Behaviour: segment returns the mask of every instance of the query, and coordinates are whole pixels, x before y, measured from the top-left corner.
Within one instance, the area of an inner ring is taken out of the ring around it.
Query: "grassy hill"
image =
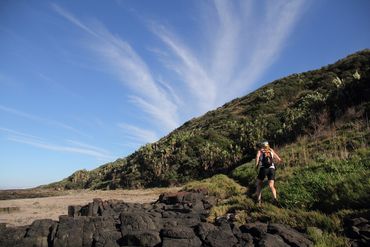
[[[245,178],[252,174],[248,165],[240,166],[252,160],[255,155],[255,146],[260,140],[267,139],[281,154],[286,162],[280,173],[285,187],[290,188],[292,182],[297,190],[308,185],[287,178],[296,172],[301,173],[304,178],[314,176],[318,172],[337,178],[342,183],[348,183],[344,178],[340,178],[341,174],[356,168],[358,164],[345,166],[338,161],[351,163],[356,157],[360,160],[369,158],[370,76],[370,50],[363,50],[320,69],[293,75],[274,81],[243,97],[235,99],[219,108],[209,112],[201,117],[192,119],[157,142],[145,145],[129,156],[104,165],[92,171],[80,170],[64,180],[45,186],[49,188],[61,188],[66,189],[87,188],[98,189],[131,188],[174,185],[210,177],[219,173],[232,174],[244,184],[253,186],[252,180]],[[314,208],[319,207],[302,201],[302,208]],[[336,167],[345,167],[336,175],[330,172]],[[369,170],[366,161],[360,168]],[[295,206],[287,200],[283,202],[288,206]],[[353,177],[351,183],[360,178]],[[312,192],[307,191],[307,196]],[[323,209],[331,205],[325,205]],[[239,170],[235,171],[236,166]]]

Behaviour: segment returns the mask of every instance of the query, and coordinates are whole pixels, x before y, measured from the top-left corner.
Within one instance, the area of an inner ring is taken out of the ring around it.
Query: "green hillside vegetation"
[[[254,157],[256,143],[263,139],[269,140],[273,146],[284,148],[284,153],[291,163],[301,164],[306,162],[307,157],[301,157],[301,149],[305,155],[310,151],[311,159],[316,161],[318,157],[313,156],[322,152],[315,142],[309,142],[307,147],[304,142],[299,143],[300,138],[311,137],[321,143],[322,148],[339,148],[340,154],[336,152],[330,152],[324,155],[344,157],[359,145],[363,144],[363,138],[368,139],[361,130],[353,132],[358,123],[366,122],[370,111],[370,90],[369,86],[370,66],[370,50],[364,50],[320,69],[299,74],[295,74],[275,81],[266,85],[244,97],[236,99],[213,111],[208,112],[204,116],[192,119],[155,143],[145,145],[129,156],[104,165],[92,171],[81,170],[76,172],[64,180],[45,186],[50,188],[72,189],[83,188],[100,189],[133,188],[176,185],[192,180],[197,180],[209,177],[219,173],[227,174],[236,167],[249,161]],[[336,139],[324,140],[325,132],[347,132]],[[356,121],[352,121],[352,114],[356,117]],[[336,124],[343,122],[339,128]]]
[[[211,220],[229,213],[235,213],[238,222],[243,224],[246,220],[253,221],[267,221],[286,224],[309,234],[315,242],[315,246],[348,246],[348,240],[343,236],[344,222],[345,217],[370,217],[370,129],[368,121],[361,112],[362,106],[348,109],[339,120],[330,125],[323,126],[311,134],[299,138],[293,143],[279,148],[279,153],[286,162],[277,166],[277,175],[276,184],[279,200],[284,208],[278,208],[269,203],[273,201],[271,193],[266,184],[262,193],[263,207],[258,207],[251,199],[255,190],[257,172],[254,167],[255,161],[253,160],[234,169],[229,176],[246,188],[247,196],[242,193],[228,197],[212,209]]]
[[[269,203],[273,201],[267,184],[262,193],[263,203],[262,208],[255,204],[252,198],[255,188],[257,172],[254,168],[254,161],[242,165],[233,170],[228,177],[224,175],[217,175],[211,178],[187,184],[183,189],[188,190],[201,189],[209,190],[211,195],[215,195],[220,199],[216,206],[212,208],[208,219],[212,222],[218,217],[222,217],[231,212],[235,216],[237,224],[256,221],[279,223],[288,225],[308,234],[314,241],[316,246],[348,246],[348,241],[343,234],[345,218],[355,216],[370,217],[370,147],[361,148],[350,154],[348,159],[325,158],[323,152],[322,161],[314,161],[310,159],[308,163],[303,163],[297,166],[286,165],[278,168],[278,174],[276,182],[279,199],[284,208],[279,208]],[[281,150],[285,154],[285,148]],[[246,187],[240,187],[240,183]]]
[[[257,172],[254,168],[254,160],[239,166],[230,173],[230,177],[240,184],[245,186],[247,191],[247,197],[240,195],[237,201],[226,201],[212,210],[217,213],[213,217],[220,216],[231,212],[236,213],[238,220],[242,223],[247,219],[252,221],[256,220],[276,222],[286,224],[305,232],[311,236],[317,246],[348,246],[348,241],[343,235],[344,221],[345,217],[370,217],[370,125],[365,111],[367,103],[348,108],[336,121],[329,123],[315,123],[318,125],[312,133],[300,136],[294,143],[288,144],[276,149],[283,158],[284,163],[277,166],[277,175],[276,184],[279,200],[284,208],[278,208],[270,204],[272,197],[267,184],[261,193],[264,203],[262,208],[257,207],[250,199],[255,191],[256,178]],[[327,119],[323,115],[321,119]]]
[[[184,185],[184,190],[205,189],[218,198],[218,203],[212,209],[208,220],[213,222],[216,218],[232,213],[239,224],[251,221],[273,222],[286,224],[308,234],[315,242],[315,246],[348,246],[348,241],[343,234],[343,220],[347,217],[370,216],[370,50],[364,50],[318,70],[292,75],[275,81],[242,98],[238,98],[199,118],[192,119],[155,143],[145,145],[129,156],[104,165],[92,171],[80,170],[63,180],[43,187],[67,189],[87,188],[96,189],[135,188],[157,186]],[[284,208],[278,208],[271,204],[272,200],[268,186],[264,186],[262,193],[263,207],[258,207],[252,199],[255,188],[257,172],[254,167],[256,150],[256,144],[262,140],[268,140],[283,159],[283,163],[277,165],[276,186],[279,200]]]
[[[324,213],[318,210],[304,210],[300,208],[278,208],[267,202],[264,203],[262,207],[257,206],[250,197],[246,196],[245,192],[247,188],[241,186],[234,180],[224,175],[216,175],[211,178],[195,182],[191,182],[184,186],[184,190],[208,190],[210,195],[216,195],[219,199],[217,205],[212,208],[208,219],[211,223],[219,217],[224,217],[229,213],[235,215],[235,223],[240,225],[247,222],[260,221],[265,222],[280,223],[288,225],[308,234],[315,243],[315,246],[331,246],[335,247],[340,246],[348,246],[348,240],[343,235],[343,218],[352,215],[365,215],[369,213],[369,209],[355,210],[349,209],[336,212]],[[240,171],[246,169],[238,169],[237,173],[241,175]],[[227,186],[222,186],[224,184]]]

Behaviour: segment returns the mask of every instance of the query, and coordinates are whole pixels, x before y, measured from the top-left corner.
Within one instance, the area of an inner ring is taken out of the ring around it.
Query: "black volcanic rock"
[[[281,224],[270,224],[268,227],[268,233],[280,235],[289,246],[298,247],[305,247],[312,246],[313,244],[309,239],[297,231],[291,228],[289,228]]]
[[[157,202],[150,204],[140,204],[126,203],[122,201],[103,201],[97,199],[85,206],[69,206],[69,215],[59,216],[59,222],[48,220],[37,220],[27,227],[10,228],[0,224],[0,247],[20,246],[67,247],[73,246],[93,247],[102,246],[106,247],[127,246],[140,246],[157,247],[161,246],[194,247],[207,246],[211,247],[244,246],[311,246],[311,242],[302,234],[288,227],[277,224],[269,224],[257,222],[246,224],[239,228],[225,218],[220,218],[213,224],[202,221],[208,204],[205,199],[208,195],[192,192],[182,192],[178,194],[162,195]],[[360,231],[364,232],[366,237],[368,229],[363,221],[356,226],[361,226]]]
[[[263,235],[262,239],[258,242],[258,246],[261,247],[289,247],[291,246],[284,242],[284,240],[278,235],[273,235],[269,233],[268,233],[264,235]]]
[[[250,234],[255,238],[259,239],[264,235],[267,233],[267,229],[268,225],[265,223],[260,222],[256,222],[254,223],[248,223],[240,227],[241,232]]]
[[[152,247],[157,246],[161,243],[161,239],[158,231],[143,230],[145,231],[139,230],[141,231],[132,231],[124,235],[122,242],[123,245],[132,246],[139,246]]]
[[[55,232],[57,226],[57,222],[49,219],[44,219],[42,220],[35,220],[28,229],[26,234],[25,237],[24,241],[31,245],[38,246],[48,246],[55,240],[51,237],[55,234],[52,233]]]
[[[346,236],[350,238],[351,240],[351,246],[355,247],[356,246],[361,247],[370,246],[370,221],[369,217],[358,217],[354,218],[346,218],[344,221],[344,229]]]

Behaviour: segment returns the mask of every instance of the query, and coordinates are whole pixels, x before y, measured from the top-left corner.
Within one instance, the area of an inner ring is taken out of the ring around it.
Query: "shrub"
[[[184,190],[191,190],[204,189],[208,191],[210,195],[214,195],[218,198],[223,199],[230,198],[230,197],[244,194],[246,191],[245,187],[243,187],[237,183],[232,179],[223,174],[219,174],[214,176],[210,178],[199,181],[194,181],[189,183],[184,186]]]
[[[255,167],[255,162],[253,159],[252,161],[242,165],[234,169],[231,173],[231,177],[237,181],[241,184],[245,186],[252,186],[255,184],[256,180],[257,173]]]

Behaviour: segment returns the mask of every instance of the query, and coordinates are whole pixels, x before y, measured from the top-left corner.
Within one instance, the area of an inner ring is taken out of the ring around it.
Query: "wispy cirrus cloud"
[[[91,156],[95,158],[100,161],[104,161],[113,160],[113,158],[107,150],[91,145],[84,143],[76,141],[70,140],[67,141],[68,145],[62,145],[49,142],[42,138],[32,135],[15,130],[7,128],[0,127],[0,132],[4,132],[7,133],[7,140],[14,142],[25,144],[39,148],[58,152],[71,153],[75,153],[83,155]]]
[[[255,26],[255,31],[256,36],[253,43],[253,50],[250,54],[249,58],[246,61],[248,65],[238,73],[233,90],[237,91],[244,89],[246,83],[250,84],[256,82],[259,78],[278,58],[283,49],[288,45],[288,40],[301,16],[302,16],[306,2],[305,0],[300,0],[296,1],[277,1],[272,4],[265,4],[265,16],[261,19],[259,25]]]
[[[94,36],[98,36],[98,34],[94,32],[94,31],[84,24],[70,13],[58,5],[54,3],[51,3],[51,7],[54,8],[52,9],[62,16],[75,25]]]
[[[38,139],[36,140],[43,141],[43,139],[39,137],[37,137],[33,135],[27,134],[22,132],[7,128],[1,127],[0,126],[0,131],[3,132],[4,132],[11,135],[20,137],[25,138]]]
[[[128,42],[119,37],[114,35],[105,28],[101,23],[97,22],[89,25],[85,24],[66,10],[55,4],[51,5],[55,11],[71,23],[82,30],[91,35],[89,46],[101,60],[105,62],[113,73],[117,76],[120,81],[129,87],[135,94],[132,98],[131,102],[136,104],[155,119],[158,122],[168,130],[177,127],[179,123],[176,104],[172,101],[170,95],[158,85],[146,63],[135,51]]]
[[[214,105],[215,99],[216,101],[217,90],[216,86],[212,80],[208,71],[204,67],[203,65],[191,50],[173,33],[167,30],[164,26],[152,24],[153,33],[157,35],[170,50],[173,60],[166,63],[168,69],[172,70],[178,74],[182,82],[186,83],[191,92],[196,98],[199,104],[198,105],[201,109],[202,112],[211,109]]]
[[[90,48],[125,85],[129,86],[133,93],[129,98],[131,103],[136,105],[167,131],[175,128],[184,120],[179,117],[184,115],[188,117],[188,111],[193,116],[202,114],[232,99],[243,95],[253,88],[261,77],[274,62],[278,59],[279,55],[286,46],[288,39],[301,16],[306,5],[306,0],[246,1],[231,1],[215,0],[201,4],[199,16],[207,16],[199,23],[199,29],[204,35],[192,45],[186,42],[185,37],[181,37],[180,30],[176,30],[157,21],[149,20],[144,20],[152,34],[156,36],[160,42],[158,46],[149,48],[162,64],[163,68],[160,73],[154,72],[145,58],[140,56],[126,40],[118,35],[114,35],[99,22],[91,23],[84,22],[59,5],[53,4],[52,7],[59,15],[90,36]]]
[[[89,137],[88,135],[82,132],[71,126],[61,122],[45,118],[32,114],[27,113],[19,110],[2,105],[0,105],[0,111],[6,112],[13,115],[20,117],[37,122],[48,125],[56,127],[65,129],[78,134],[85,137]]]
[[[241,96],[247,92],[276,60],[283,49],[297,22],[302,15],[306,0],[295,0],[287,1],[279,0],[271,2],[245,1],[231,1],[215,0],[210,4],[206,5],[201,11],[203,15],[208,17],[203,26],[203,30],[207,37],[203,42],[207,42],[206,52],[201,53],[199,47],[189,47],[181,40],[177,34],[161,24],[151,23],[151,30],[165,44],[165,49],[162,53],[167,55],[160,58],[168,69],[175,71],[188,88],[191,94],[195,95],[204,110],[210,110],[236,97]],[[265,11],[262,15],[254,15],[254,9],[261,8]],[[154,49],[157,54],[161,54],[159,49]],[[201,59],[197,54],[206,54]]]
[[[104,161],[111,160],[114,158],[108,154],[99,152],[94,149],[90,149],[77,146],[66,146],[60,145],[44,142],[38,140],[23,138],[12,136],[7,139],[14,142],[16,142],[26,144],[43,149],[60,152],[69,153],[75,153],[94,157],[100,161]]]
[[[72,140],[66,140],[69,144],[74,146],[77,147],[89,150],[94,151],[97,153],[101,154],[101,157],[107,157],[111,158],[113,157],[109,155],[109,151],[103,148],[102,148],[89,144],[80,141]]]
[[[121,130],[122,132],[125,136],[128,141],[135,143],[141,144],[151,143],[157,141],[159,138],[155,132],[150,130],[144,129],[139,127],[124,123],[120,123],[117,125]]]

